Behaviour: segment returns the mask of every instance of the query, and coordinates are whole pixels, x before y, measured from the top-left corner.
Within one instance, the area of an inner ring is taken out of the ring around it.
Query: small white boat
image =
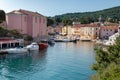
[[[32,51],[35,50],[39,50],[39,45],[35,42],[32,43],[24,48],[28,48],[27,49]]]
[[[91,39],[88,35],[87,37],[85,36],[83,37],[81,37],[80,40],[83,41],[91,41]]]
[[[70,42],[70,39],[66,38],[62,39],[63,42]]]
[[[14,54],[23,53],[28,53],[28,50],[26,48],[20,47],[15,47],[17,48],[13,48],[5,49],[5,51],[7,51],[9,53],[16,53]]]
[[[103,43],[103,45],[110,46],[110,45],[114,45],[114,42],[110,41],[106,41],[108,42]]]

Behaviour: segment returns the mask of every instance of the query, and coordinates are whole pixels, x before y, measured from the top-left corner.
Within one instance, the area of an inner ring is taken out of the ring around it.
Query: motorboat
[[[75,42],[76,44],[77,40],[76,39],[72,39],[65,38],[61,39],[55,39],[55,42]]]
[[[31,43],[31,44],[26,46],[25,48],[26,48],[31,51],[35,50],[39,50],[39,45],[35,42]]]
[[[63,38],[62,41],[65,42],[70,42],[70,39],[66,38]]]
[[[14,54],[21,53],[28,53],[28,49],[24,48],[20,46],[17,46],[19,47],[13,48],[5,49],[6,52],[11,53],[16,53]]]
[[[50,45],[55,45],[55,41],[53,40],[49,40],[48,43]]]
[[[55,43],[55,42],[54,38],[50,38],[50,40],[48,42],[49,45],[54,45]]]
[[[79,39],[82,41],[91,41],[91,38],[88,36],[83,36]]]
[[[48,45],[49,44],[43,43],[39,43],[39,49],[40,51],[43,50],[47,49]]]

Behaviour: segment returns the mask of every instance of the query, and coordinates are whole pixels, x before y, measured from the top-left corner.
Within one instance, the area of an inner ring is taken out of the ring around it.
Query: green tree
[[[55,22],[57,25],[63,21],[58,17],[56,17],[55,20]]]
[[[8,30],[2,27],[0,27],[0,37],[2,37],[7,36]]]
[[[109,18],[110,16],[110,20],[108,21],[112,22],[116,23],[116,22],[120,21],[120,6],[115,7],[111,8],[98,11],[90,12],[86,12],[80,13],[82,12],[74,13],[67,13],[62,15],[58,15],[54,17],[51,17],[51,19],[55,20],[57,23],[58,25],[59,21],[60,23],[62,19],[62,22],[66,23],[65,24],[65,25],[69,24],[66,22],[76,21],[76,18],[80,20],[80,22],[85,24],[93,22],[97,22],[100,15],[101,15],[102,19],[102,22],[106,21],[108,17]],[[69,20],[71,21],[68,21]]]
[[[47,18],[47,26],[51,26],[55,23],[54,22],[51,18]]]
[[[106,49],[102,47],[97,49],[96,52],[96,62],[97,63],[93,64],[92,69],[97,71],[96,76],[95,74],[92,78],[92,80],[119,80],[120,78],[120,37],[118,37],[115,42],[115,44],[106,48]]]
[[[32,41],[33,39],[33,37],[29,35],[24,35],[24,40],[28,41]]]
[[[65,26],[68,25],[72,25],[72,23],[73,21],[67,18],[65,18],[61,21],[63,22]]]
[[[18,38],[22,38],[22,34],[21,34],[16,30],[9,30],[10,33],[12,37]]]
[[[5,16],[5,12],[2,10],[0,10],[0,23],[1,23],[6,20]]]

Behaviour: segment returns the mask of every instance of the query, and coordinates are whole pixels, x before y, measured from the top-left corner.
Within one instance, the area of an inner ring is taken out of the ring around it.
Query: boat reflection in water
[[[0,58],[0,80],[90,80],[91,75],[95,73],[96,72],[92,71],[90,67],[93,62],[95,62],[95,57],[94,48],[94,44],[90,42],[77,42],[76,44],[69,42],[71,43],[66,42],[68,43],[64,42],[66,43],[55,43],[54,47],[49,47],[45,50],[38,52],[40,51],[30,51],[30,53],[26,54],[11,54],[1,55]]]
[[[42,70],[41,71],[45,69],[46,67],[45,68],[46,62],[46,58],[45,60],[46,54],[46,50],[45,50],[41,52],[37,51],[33,51],[28,54],[8,54],[0,55],[0,80],[10,80],[8,79],[13,80],[22,80],[20,76],[21,74],[21,77],[24,73],[25,75],[23,76],[31,74],[35,72],[38,72],[38,70]],[[41,65],[38,65],[39,64]],[[36,66],[38,67],[35,67]]]

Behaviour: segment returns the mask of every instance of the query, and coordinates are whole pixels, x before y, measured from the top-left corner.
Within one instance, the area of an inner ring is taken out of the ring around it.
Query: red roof
[[[11,43],[9,42],[14,43],[19,42],[19,41],[12,39],[0,39],[0,43]]]
[[[26,10],[21,9],[19,10],[15,10],[11,12],[7,13],[9,14],[13,13],[14,14],[16,12],[18,12],[22,14],[29,15],[40,16],[44,16],[38,13],[39,12],[34,12]]]
[[[78,28],[83,27],[100,27],[98,26],[100,25],[96,24],[92,23],[94,24],[74,24],[73,27],[80,27]]]

